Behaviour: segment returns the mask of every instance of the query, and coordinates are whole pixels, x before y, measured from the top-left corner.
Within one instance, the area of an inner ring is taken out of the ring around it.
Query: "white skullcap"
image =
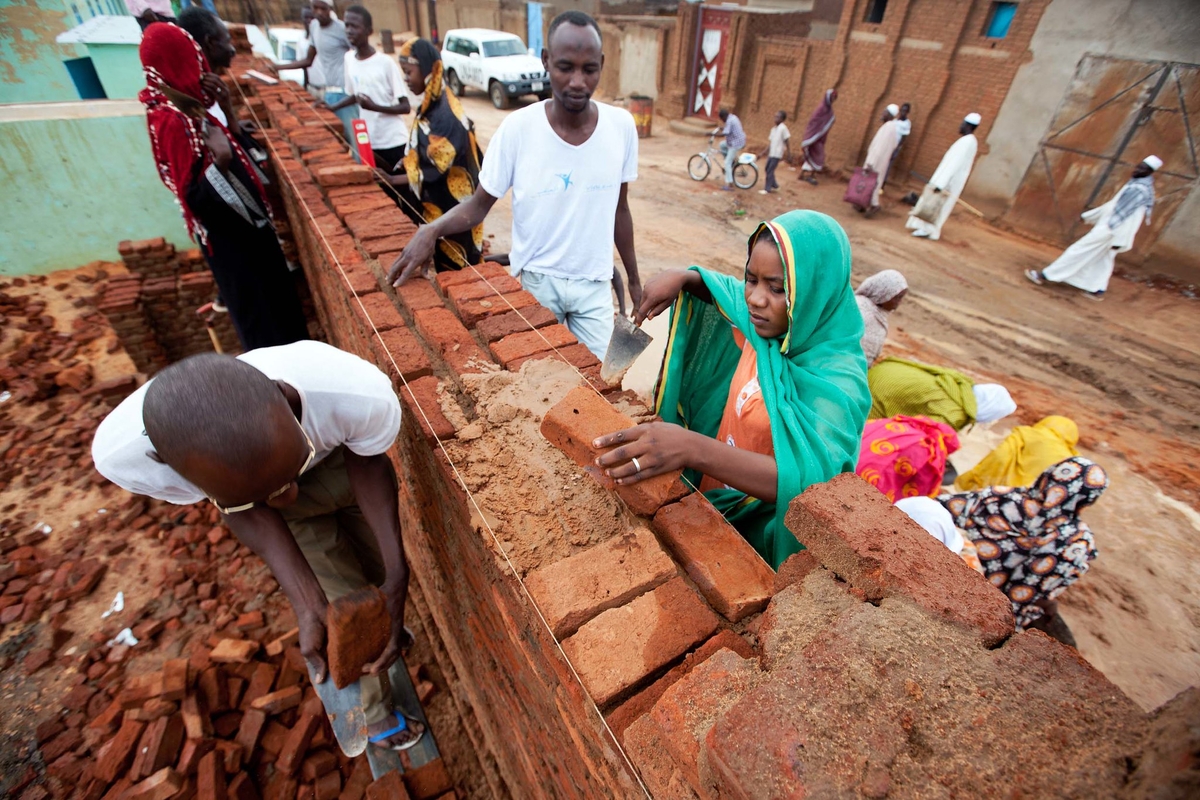
[[[899,114],[900,108],[897,104],[888,104],[885,109],[894,117]]]
[[[977,126],[981,124],[982,118],[980,114],[975,112],[971,112],[964,117],[964,121],[972,125]]]
[[[939,502],[929,497],[918,496],[905,498],[896,501],[895,506],[903,511],[936,539],[957,555],[961,555],[964,545],[963,537],[954,524],[950,512]]]
[[[976,421],[982,423],[993,422],[1009,415],[1016,411],[1017,405],[1006,388],[998,384],[975,384],[973,390],[977,404]]]
[[[1154,155],[1150,155],[1145,158],[1142,163],[1144,163],[1156,171],[1162,167],[1163,161],[1158,157]]]

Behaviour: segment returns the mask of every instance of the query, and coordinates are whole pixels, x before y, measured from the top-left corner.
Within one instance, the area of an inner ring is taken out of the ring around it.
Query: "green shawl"
[[[951,425],[957,432],[976,420],[977,402],[973,389],[974,383],[970,378],[955,370],[888,356],[878,362],[868,370],[868,379],[872,400],[870,419],[890,418],[897,415],[922,416]]]
[[[866,379],[866,363],[859,343],[864,328],[850,283],[851,256],[849,242],[841,227],[829,215],[798,209],[761,224],[749,240],[748,252],[764,232],[773,237],[783,264],[789,320],[788,332],[780,339],[762,339],[753,328],[746,301],[744,281],[696,267],[713,299],[711,305],[683,291],[672,306],[669,338],[655,397],[656,412],[666,421],[715,438],[725,409],[731,381],[741,355],[728,327],[736,328],[755,348],[760,387],[770,421],[778,478],[777,503],[766,503],[729,488],[709,491],[706,495],[774,569],[803,547],[783,524],[789,502],[809,485],[855,470],[861,436],[870,403]],[[691,469],[685,476],[695,487],[702,477]]]

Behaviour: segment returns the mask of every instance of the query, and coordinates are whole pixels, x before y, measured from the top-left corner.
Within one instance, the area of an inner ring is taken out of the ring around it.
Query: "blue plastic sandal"
[[[397,726],[391,729],[369,737],[368,741],[373,744],[377,744],[398,733],[408,730],[408,718],[400,712],[393,710],[393,714],[399,723]],[[414,746],[423,739],[424,731],[422,733],[404,744],[394,746],[387,748],[397,752],[401,752]]]

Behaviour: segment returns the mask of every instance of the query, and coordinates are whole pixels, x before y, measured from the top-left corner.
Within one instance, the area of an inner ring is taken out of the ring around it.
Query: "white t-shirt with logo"
[[[413,99],[396,60],[390,56],[378,51],[366,60],[358,59],[353,49],[344,56],[345,92],[352,96],[363,94],[379,105],[394,106],[402,96]],[[405,145],[408,141],[408,128],[403,115],[382,113],[366,109],[359,106],[359,115],[366,123],[372,149],[385,149]]]
[[[790,132],[785,123],[780,123],[772,127],[769,133],[769,144],[768,157],[780,159],[784,158],[786,142],[790,139]]]
[[[545,101],[509,113],[491,139],[480,174],[479,183],[487,193],[498,199],[512,189],[512,244],[510,259],[514,276],[526,270],[558,277],[610,281],[613,270],[615,215],[622,184],[636,180],[638,145],[636,126],[628,110],[596,102],[599,113],[596,128],[587,141],[577,147],[566,142],[555,133],[548,120]]]
[[[320,342],[306,340],[286,345],[253,350],[237,357],[272,378],[291,385],[300,396],[302,411],[300,424],[315,446],[314,465],[342,445],[360,456],[382,455],[393,443],[400,429],[401,409],[390,379],[374,365],[354,355]],[[176,504],[188,504],[204,500],[205,494],[168,466],[148,456],[154,448],[143,427],[143,403],[152,379],[124,400],[99,425],[92,446],[92,457],[98,471],[112,482],[135,494],[147,495]]]

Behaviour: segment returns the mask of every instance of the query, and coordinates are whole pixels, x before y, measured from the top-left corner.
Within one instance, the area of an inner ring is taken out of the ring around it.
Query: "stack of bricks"
[[[98,308],[108,319],[125,349],[140,371],[151,375],[167,364],[193,354],[210,351],[213,347],[204,319],[195,311],[216,296],[215,284],[199,250],[176,251],[175,246],[160,238],[135,242],[124,241],[117,247],[130,274],[111,279],[103,289]],[[227,314],[216,314],[214,329],[225,353],[236,353],[240,350],[237,338]]]
[[[555,474],[557,482],[595,479],[593,438],[634,424],[611,403],[613,390],[597,383],[595,359],[502,269],[491,265],[390,288],[383,271],[412,233],[367,168],[354,164],[331,132],[306,121],[308,97],[287,84],[259,89],[269,119],[273,166],[321,322],[332,343],[374,362],[392,377],[406,411],[395,453],[413,608],[431,642],[480,769],[494,795],[577,797],[637,793],[635,779],[616,748],[619,742],[653,795],[666,797],[767,796],[824,792],[876,796],[941,792],[1002,794],[1032,778],[1045,787],[1068,773],[1072,793],[1096,796],[1116,795],[1145,745],[1148,718],[1072,650],[1036,632],[1015,634],[1006,598],[853,475],[814,487],[794,502],[788,523],[809,549],[775,573],[703,497],[689,493],[677,472],[623,488],[601,480],[631,521],[627,532],[596,543],[588,530],[567,531],[573,551],[524,573],[524,587],[500,558],[475,506],[445,452],[469,463],[490,458],[477,436],[489,421],[476,415],[470,390],[477,374],[521,369],[527,361],[560,357],[581,371],[580,380],[514,448],[540,454],[556,447],[579,467],[576,475]],[[531,462],[497,467],[492,481],[538,468]],[[989,764],[987,770],[950,769],[963,761]]]

